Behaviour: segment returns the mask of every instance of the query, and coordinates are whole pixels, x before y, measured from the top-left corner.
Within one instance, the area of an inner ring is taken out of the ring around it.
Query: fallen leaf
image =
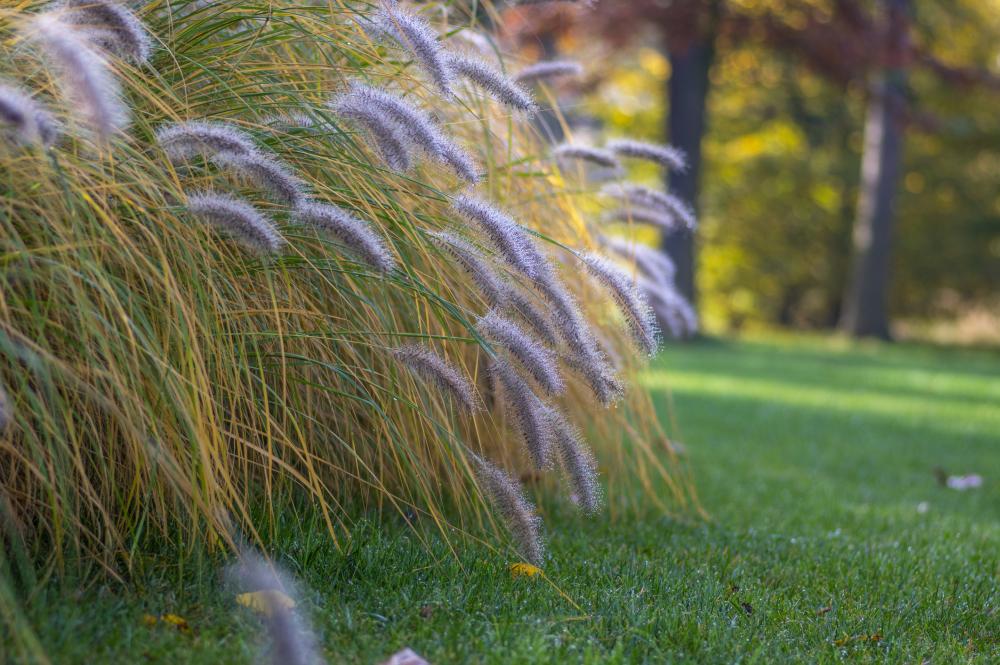
[[[537,576],[542,574],[542,570],[531,564],[522,562],[520,563],[511,564],[510,569],[512,577],[518,577],[522,576],[531,577]]]
[[[869,637],[869,640],[873,642],[879,642],[883,639],[881,633],[876,632]]]
[[[147,626],[154,626],[158,623],[158,619],[155,615],[145,614],[142,617],[142,622]]]
[[[171,614],[165,614],[160,617],[161,621],[172,625],[182,632],[189,632],[191,629],[188,621],[179,615]]]
[[[297,605],[291,597],[278,590],[268,589],[259,591],[236,595],[236,601],[240,604],[268,617],[271,617],[276,611],[292,609]]]
[[[429,665],[428,661],[421,657],[410,648],[406,648],[392,655],[383,665]]]
[[[826,606],[817,610],[816,613],[817,615],[821,616],[832,611],[832,607],[830,606]]]

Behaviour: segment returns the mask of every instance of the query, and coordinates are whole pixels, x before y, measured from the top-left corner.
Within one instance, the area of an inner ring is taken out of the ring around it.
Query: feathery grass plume
[[[586,254],[581,257],[591,274],[604,286],[608,289],[624,315],[631,333],[641,347],[650,355],[656,354],[658,346],[656,323],[652,311],[641,292],[627,273],[604,258],[595,254]]]
[[[552,429],[542,401],[508,361],[502,358],[497,358],[490,362],[488,370],[494,385],[501,387],[517,429],[523,440],[535,467],[539,469],[545,468],[549,465],[552,440]]]
[[[0,82],[0,122],[7,125],[7,133],[18,143],[25,145],[38,142],[48,146],[54,143],[58,136],[58,130],[56,122],[52,116],[41,104],[17,87]]]
[[[484,494],[499,513],[517,546],[520,554],[530,563],[541,567],[544,559],[544,547],[541,535],[541,520],[536,514],[535,506],[527,500],[518,482],[494,465],[470,452],[469,457],[478,483]]]
[[[506,318],[495,310],[492,310],[478,320],[476,328],[480,334],[508,350],[548,393],[560,393],[566,388],[560,374],[554,353],[529,335],[514,322]]]
[[[507,309],[518,314],[546,344],[555,347],[559,344],[558,334],[546,314],[528,297],[515,287],[511,287],[507,293]]]
[[[442,133],[435,123],[427,114],[411,105],[398,96],[359,82],[354,81],[347,92],[335,98],[333,104],[334,108],[340,104],[350,100],[382,116],[382,125],[395,125],[408,137],[409,141],[431,156],[438,159],[450,167],[461,177],[470,182],[477,182],[480,178],[475,162],[458,146]]]
[[[531,244],[529,239],[522,229],[510,216],[483,200],[463,193],[452,200],[452,207],[462,217],[480,227],[495,247],[508,263],[529,278],[534,277],[539,266],[537,249]]]
[[[311,226],[331,234],[358,256],[363,261],[382,273],[389,273],[395,268],[396,262],[383,239],[373,230],[372,226],[334,205],[308,202],[298,206],[293,213],[293,220],[299,223]]]
[[[602,236],[599,240],[602,245],[623,257],[634,262],[641,272],[655,284],[673,285],[676,274],[676,266],[670,257],[664,252],[645,245],[614,236]]]
[[[330,108],[341,117],[355,121],[366,129],[375,142],[378,153],[390,169],[402,174],[411,168],[411,159],[406,135],[398,125],[376,109],[350,97],[342,96],[331,101]]]
[[[189,121],[162,126],[156,132],[156,139],[171,161],[181,161],[197,155],[209,156],[220,153],[241,154],[254,154],[257,148],[252,138],[245,132],[229,124],[220,122]]]
[[[454,73],[463,77],[473,82],[484,90],[497,101],[507,106],[521,111],[532,112],[536,111],[536,105],[531,95],[514,81],[500,71],[480,59],[458,54],[450,54],[447,59],[448,65]]]
[[[577,428],[567,420],[563,414],[555,407],[546,407],[546,412],[552,424],[553,434],[553,442],[557,459],[567,477],[574,492],[577,503],[586,514],[595,514],[600,508],[602,499],[600,487],[597,477],[597,466],[596,459]]]
[[[269,641],[270,661],[273,665],[321,665],[323,661],[309,625],[296,609],[300,600],[298,592],[291,576],[278,569],[274,563],[267,561],[255,553],[245,549],[240,554],[240,561],[226,570],[226,578],[243,593],[264,592],[258,614],[265,624]],[[267,592],[279,592],[291,600],[291,605],[271,597]]]
[[[276,128],[294,128],[305,129],[314,127],[316,124],[312,117],[304,113],[296,111],[292,111],[287,113],[280,113],[267,116],[263,120],[263,124]]]
[[[221,168],[233,171],[271,194],[275,200],[295,207],[305,200],[306,184],[286,166],[276,159],[255,151],[250,153],[223,152],[217,153],[211,157],[212,162]]]
[[[694,229],[697,225],[697,219],[692,209],[684,202],[676,196],[632,183],[621,184],[616,183],[603,187],[602,194],[618,200],[630,206],[655,210],[674,216],[688,229]]]
[[[451,92],[451,69],[439,42],[437,33],[426,20],[407,11],[394,3],[382,1],[382,5],[376,17],[378,34],[390,36],[406,49],[428,74],[439,89],[448,96]]]
[[[152,50],[152,41],[143,23],[127,8],[120,3],[109,0],[61,0],[60,9],[65,8],[68,18],[74,25],[84,29],[88,37],[103,48],[114,54],[137,63],[144,63],[148,61]]]
[[[667,145],[660,145],[628,139],[620,139],[608,142],[606,146],[609,150],[622,157],[644,160],[652,162],[674,171],[684,171],[687,167],[687,161],[685,153],[680,149]]]
[[[431,232],[430,237],[454,258],[475,283],[484,299],[491,307],[503,306],[508,300],[509,290],[497,275],[493,268],[476,248],[465,240],[447,232]]]
[[[599,349],[590,327],[579,308],[576,300],[554,273],[547,262],[541,266],[538,276],[534,280],[535,287],[550,305],[555,325],[572,354],[562,358],[583,377],[600,403],[608,407],[620,398],[624,391],[617,379],[613,380],[613,373]]]
[[[574,160],[584,161],[606,169],[620,170],[621,165],[613,153],[602,149],[581,145],[564,143],[554,148],[552,154],[558,160],[564,162]]]
[[[532,82],[567,76],[582,76],[584,69],[580,63],[567,60],[552,60],[539,62],[525,67],[518,72],[513,79],[520,83]]]
[[[58,69],[58,78],[62,93],[67,99],[73,112],[81,116],[87,125],[102,139],[106,139],[116,132],[122,130],[128,124],[129,114],[121,99],[121,90],[106,61],[87,41],[81,33],[59,18],[54,11],[37,15],[29,24],[29,37],[40,45],[44,54]]]
[[[278,251],[285,243],[271,220],[244,200],[227,194],[209,191],[189,195],[186,208],[194,215],[203,221],[224,231],[248,248],[261,253],[272,253]]]
[[[667,233],[672,233],[686,226],[674,215],[665,211],[636,207],[628,207],[612,211],[602,216],[601,222],[607,224],[621,223],[628,224],[647,224],[658,228]]]
[[[671,285],[657,284],[643,279],[639,285],[653,309],[658,319],[665,325],[670,336],[675,339],[682,339],[692,336],[698,332],[699,327],[697,314],[687,299]]]
[[[449,393],[466,411],[475,412],[482,409],[482,402],[476,390],[455,366],[426,347],[415,345],[407,345],[391,350],[392,355],[402,362],[410,371],[424,378],[433,382],[443,391]]]

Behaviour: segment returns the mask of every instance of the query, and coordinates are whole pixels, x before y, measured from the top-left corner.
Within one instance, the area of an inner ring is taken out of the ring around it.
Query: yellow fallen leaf
[[[190,631],[190,627],[186,619],[174,614],[165,614],[160,617],[160,621],[173,625],[182,632],[186,632]]]
[[[236,595],[236,602],[264,615],[270,617],[277,610],[286,610],[294,608],[296,604],[292,598],[278,590],[270,589]]]
[[[142,622],[147,626],[155,626],[159,619],[156,616],[148,614],[144,614],[142,617]]]
[[[531,564],[522,562],[520,563],[511,564],[510,569],[512,577],[519,577],[523,576],[530,577],[541,575],[543,571],[539,568]]]

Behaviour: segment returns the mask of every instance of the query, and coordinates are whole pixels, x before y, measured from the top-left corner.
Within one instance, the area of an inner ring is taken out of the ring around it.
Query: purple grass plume
[[[177,162],[199,155],[210,156],[221,153],[248,155],[257,152],[257,147],[252,138],[245,132],[229,124],[220,122],[189,121],[162,126],[156,132],[156,139],[171,161]]]
[[[212,162],[221,168],[231,171],[245,178],[258,187],[266,191],[277,201],[293,206],[297,206],[304,202],[306,197],[306,187],[304,182],[285,165],[276,159],[259,152],[242,153],[238,152],[219,152],[211,157]]]
[[[397,41],[429,75],[438,89],[448,96],[451,92],[452,70],[438,40],[438,35],[426,20],[407,11],[395,4],[383,1],[382,6],[378,13],[376,27],[379,35],[388,35]]]
[[[617,158],[610,151],[583,145],[565,143],[556,147],[552,152],[554,158],[561,162],[574,161],[583,161],[604,169],[621,170],[621,165]]]
[[[583,377],[599,402],[606,406],[610,406],[622,396],[621,383],[614,378],[613,373],[599,349],[591,329],[572,294],[568,291],[550,267],[546,264],[534,281],[537,290],[549,304],[555,326],[571,353],[563,358],[571,368]]]
[[[361,125],[374,140],[379,155],[389,168],[398,173],[404,173],[410,170],[412,164],[408,139],[401,127],[383,113],[355,98],[348,96],[335,98],[329,106],[338,115]]]
[[[690,302],[671,285],[654,283],[648,280],[641,280],[639,286],[648,300],[656,316],[666,329],[672,339],[685,339],[693,336],[698,332],[699,326],[697,314]]]
[[[47,146],[52,145],[58,137],[58,125],[53,117],[41,104],[19,88],[0,81],[0,124],[5,125],[5,132],[16,142],[22,145],[37,143]]]
[[[552,428],[544,404],[509,362],[502,358],[496,358],[489,364],[489,374],[495,385],[499,385],[502,389],[508,410],[523,441],[534,466],[539,469],[549,467],[552,443]]]
[[[622,157],[649,161],[676,172],[684,171],[687,167],[687,159],[685,153],[680,149],[667,145],[660,145],[627,139],[609,141],[606,146],[609,150]]]
[[[408,141],[432,157],[447,165],[462,178],[472,184],[482,179],[477,166],[468,154],[447,137],[427,114],[395,95],[359,82],[353,82],[348,91],[337,96],[331,103],[331,107],[336,111],[339,106],[347,104],[355,108],[366,107],[370,112],[381,116],[379,124],[383,126],[395,126],[406,136]]]
[[[396,262],[383,239],[373,230],[372,226],[362,221],[335,205],[309,202],[299,205],[295,210],[292,217],[296,222],[313,227],[330,234],[367,264],[379,272],[388,273],[395,268]]]
[[[269,644],[269,656],[266,661],[276,665],[321,665],[323,661],[312,630],[298,608],[301,598],[292,577],[272,563],[246,548],[240,552],[239,561],[226,570],[225,578],[241,593],[260,593],[258,614],[264,622]]]
[[[539,267],[539,257],[538,252],[523,229],[508,215],[484,200],[468,195],[459,195],[452,200],[452,207],[464,219],[476,225],[482,230],[499,253],[512,267],[530,278],[534,277]]]
[[[607,224],[621,223],[626,224],[646,224],[657,228],[667,233],[672,233],[688,227],[673,214],[660,210],[649,209],[640,207],[626,207],[609,212],[602,216],[601,222]]]
[[[655,284],[673,286],[676,274],[676,266],[670,257],[663,251],[619,237],[602,236],[600,240],[601,244],[622,257],[634,262],[639,270],[651,281]]]
[[[29,37],[39,45],[46,58],[55,66],[62,95],[67,99],[73,112],[103,140],[124,129],[129,122],[129,113],[121,99],[121,90],[104,57],[92,47],[83,34],[59,18],[54,11],[37,15],[29,24]]]
[[[558,367],[555,354],[522,329],[518,325],[495,310],[492,310],[478,320],[476,327],[477,331],[492,342],[504,348],[519,361],[522,365],[547,392],[557,394],[562,392],[565,386]]]
[[[59,10],[66,14],[66,20],[82,30],[90,40],[111,53],[139,64],[147,62],[152,51],[152,41],[143,23],[126,7],[121,3],[110,0],[62,0]]]
[[[482,401],[474,387],[462,374],[458,368],[426,347],[415,345],[407,345],[391,350],[392,355],[399,360],[413,373],[436,384],[440,390],[451,395],[455,402],[469,412],[477,412],[483,408]]]
[[[580,63],[567,60],[553,60],[540,62],[527,66],[519,71],[514,78],[516,82],[523,83],[534,82],[562,77],[577,77],[582,76],[584,69]]]
[[[558,333],[546,313],[534,302],[513,285],[507,292],[507,305],[506,310],[512,313],[516,313],[535,333],[543,341],[552,348],[559,345]]]
[[[435,232],[430,234],[435,243],[449,253],[469,276],[477,287],[484,301],[492,307],[497,307],[505,305],[508,299],[509,290],[483,255],[470,243],[459,237],[447,232]]]
[[[602,188],[602,193],[632,207],[649,209],[671,215],[677,218],[683,226],[689,229],[694,229],[697,225],[697,221],[694,211],[684,202],[676,196],[632,183],[619,184],[615,183]]]
[[[629,274],[599,255],[593,254],[586,254],[581,257],[593,277],[609,291],[624,316],[630,331],[642,349],[650,355],[654,355],[659,347],[658,334],[655,318],[649,305]]]
[[[455,74],[471,81],[484,90],[493,98],[500,103],[517,110],[532,113],[537,109],[531,94],[506,75],[481,59],[456,54],[448,55],[448,65]]]
[[[470,453],[469,458],[478,483],[485,496],[499,513],[518,548],[520,554],[528,562],[540,567],[544,560],[544,546],[541,534],[541,521],[536,512],[535,506],[527,500],[520,485],[509,475],[494,465],[474,454]]]
[[[247,202],[231,195],[215,192],[194,193],[188,197],[187,208],[194,216],[226,233],[248,248],[262,254],[277,252],[284,245],[284,241],[271,220]]]
[[[551,423],[556,458],[569,482],[578,506],[587,514],[593,514],[599,511],[602,501],[601,489],[598,480],[596,459],[577,428],[567,420],[563,414],[555,407],[547,407],[547,414]]]

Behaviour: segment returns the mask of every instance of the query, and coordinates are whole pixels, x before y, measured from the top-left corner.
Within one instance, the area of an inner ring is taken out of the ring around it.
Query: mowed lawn
[[[329,662],[377,663],[407,645],[435,663],[776,662],[1000,662],[1000,354],[851,344],[820,338],[774,337],[758,341],[713,340],[668,349],[643,378],[666,413],[671,392],[682,438],[710,523],[684,522],[653,516],[614,523],[559,515],[549,517],[551,562],[545,570],[550,581],[511,578],[506,564],[475,548],[463,550],[457,560],[438,542],[429,551],[405,528],[370,529],[345,553],[338,553],[321,538],[288,537],[283,560],[305,587],[302,608],[309,614]],[[187,563],[183,570],[155,565],[133,592],[98,588],[73,597],[55,591],[33,597],[28,613],[55,662],[255,663],[262,640],[257,618],[221,589],[214,565]],[[984,486],[962,492],[938,485],[935,466],[950,474],[979,473]],[[192,630],[142,623],[143,613],[183,615]]]

